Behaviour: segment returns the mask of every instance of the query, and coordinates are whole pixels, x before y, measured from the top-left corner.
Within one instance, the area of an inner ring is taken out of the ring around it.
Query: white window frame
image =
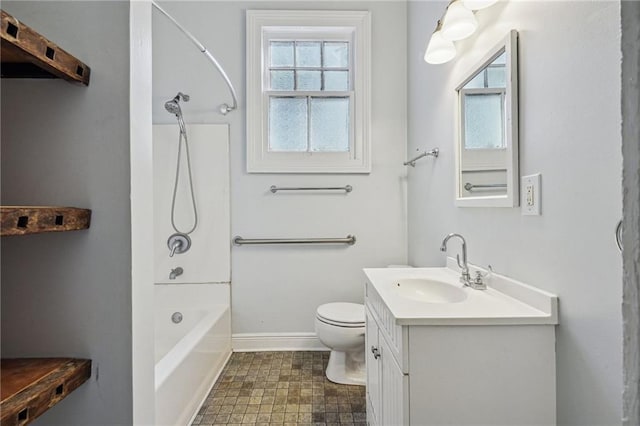
[[[252,173],[369,173],[371,169],[370,124],[370,13],[365,11],[312,11],[248,10],[247,18],[247,172]],[[310,96],[315,97],[350,96],[350,152],[279,152],[269,151],[268,130],[269,119],[268,114],[269,98],[273,96]],[[350,45],[350,90],[345,92],[305,91],[296,92],[278,91],[269,91],[267,56],[269,41],[285,36],[292,39],[343,40],[349,39]]]

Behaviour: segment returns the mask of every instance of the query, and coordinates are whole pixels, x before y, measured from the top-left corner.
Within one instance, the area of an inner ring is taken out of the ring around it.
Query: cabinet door
[[[370,426],[377,425],[381,418],[380,393],[380,374],[381,368],[379,360],[375,355],[373,349],[379,350],[378,339],[378,326],[372,316],[368,309],[366,309],[366,344],[365,348],[366,352],[366,375],[367,411],[367,420]]]
[[[381,367],[381,393],[380,398],[381,404],[382,418],[378,412],[377,414],[383,426],[393,426],[409,424],[408,405],[408,386],[409,376],[404,374],[394,358],[391,349],[384,337],[380,335],[379,340],[380,357],[378,360]]]

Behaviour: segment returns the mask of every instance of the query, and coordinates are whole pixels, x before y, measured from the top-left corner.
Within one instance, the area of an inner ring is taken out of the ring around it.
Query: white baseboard
[[[329,349],[320,342],[315,333],[240,333],[232,335],[232,347],[234,352],[265,351],[328,351]]]

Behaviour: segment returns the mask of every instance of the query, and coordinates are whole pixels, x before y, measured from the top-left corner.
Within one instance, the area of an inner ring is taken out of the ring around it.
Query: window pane
[[[465,131],[464,143],[465,149],[496,149],[505,147],[504,134],[504,112],[502,107],[503,101],[501,94],[467,94],[464,98],[464,133]]]
[[[307,151],[307,98],[271,97],[269,107],[269,151]]]
[[[346,71],[324,71],[324,91],[345,91],[349,90],[349,73]]]
[[[495,64],[501,64],[506,65],[506,52],[503,52],[502,54],[495,59],[492,63]]]
[[[349,66],[348,61],[349,57],[348,52],[348,43],[344,42],[324,42],[324,67],[335,67],[346,68]]]
[[[506,88],[506,76],[505,78],[506,69],[502,66],[500,67],[491,67],[487,68],[487,72],[488,88]]]
[[[311,98],[310,105],[310,147],[311,151],[322,152],[349,152],[349,98]]]
[[[271,80],[270,84],[272,90],[294,90],[294,71],[270,71],[270,76]]]
[[[321,42],[295,42],[296,50],[296,67],[321,67]]]
[[[465,89],[476,88],[484,88],[485,86],[485,72],[484,70],[478,74],[464,86]]]
[[[297,81],[297,90],[317,90],[317,91],[321,90],[321,71],[296,71]]]
[[[270,48],[271,66],[280,67],[291,67],[294,65],[293,42],[270,42]]]

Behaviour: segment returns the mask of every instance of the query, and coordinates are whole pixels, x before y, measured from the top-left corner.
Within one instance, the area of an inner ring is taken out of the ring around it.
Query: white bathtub
[[[180,284],[176,285],[156,285],[155,348],[155,408],[156,425],[188,425],[203,402],[231,353],[230,309],[229,284]],[[177,324],[172,321],[172,315],[176,312],[182,313],[182,321]]]

